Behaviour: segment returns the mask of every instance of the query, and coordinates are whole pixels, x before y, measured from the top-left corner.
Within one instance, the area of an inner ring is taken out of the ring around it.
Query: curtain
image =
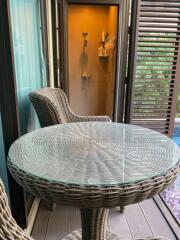
[[[15,63],[15,69],[17,88],[18,103],[19,107],[21,130],[22,134],[35,128],[39,127],[38,121],[34,111],[30,103],[29,97],[29,93],[36,90],[46,86],[47,85],[46,76],[45,64],[43,59],[43,55],[41,37],[39,18],[39,11],[38,0],[10,0],[10,10],[12,30],[13,46],[14,57]]]

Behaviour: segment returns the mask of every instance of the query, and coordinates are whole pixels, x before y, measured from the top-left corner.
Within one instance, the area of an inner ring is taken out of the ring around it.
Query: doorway
[[[77,4],[68,4],[68,75],[69,99],[72,109],[77,113],[83,115],[107,115],[113,119],[114,97],[114,91],[116,79],[117,57],[117,44],[118,6],[108,5],[99,5]]]
[[[68,96],[72,110],[78,114],[85,115],[109,115],[113,121],[122,122],[124,111],[124,97],[125,87],[128,38],[129,11],[130,7],[129,1],[119,0],[88,1],[82,0],[63,0],[57,6],[57,12],[54,11],[57,15],[58,22],[52,24],[54,27],[53,33],[58,35],[53,37],[55,42],[58,38],[57,45],[54,43],[55,55],[54,67],[57,64],[60,71],[60,83],[53,85],[63,89]],[[56,53],[56,48],[61,50]],[[56,66],[54,72],[56,72]]]

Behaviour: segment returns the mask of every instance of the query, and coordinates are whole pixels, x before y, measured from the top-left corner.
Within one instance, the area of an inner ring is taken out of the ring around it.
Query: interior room
[[[112,118],[113,112],[114,96],[114,92],[116,77],[116,60],[117,38],[117,28],[118,6],[102,5],[72,4],[68,4],[68,50],[69,72],[69,98],[72,109],[79,114],[84,115],[107,115]]]

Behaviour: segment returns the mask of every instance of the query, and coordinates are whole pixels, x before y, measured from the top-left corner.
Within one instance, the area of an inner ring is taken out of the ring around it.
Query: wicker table
[[[36,130],[19,138],[10,148],[8,159],[8,166],[13,176],[22,187],[34,195],[46,200],[68,205],[79,207],[81,211],[82,229],[82,240],[119,239],[119,237],[106,231],[108,209],[117,206],[124,206],[150,198],[159,193],[172,183],[178,174],[180,153],[177,145],[172,140],[161,134],[151,130],[131,125],[112,123],[83,122],[85,123],[72,123],[57,125]],[[66,237],[66,239],[81,239],[80,232],[76,232]]]

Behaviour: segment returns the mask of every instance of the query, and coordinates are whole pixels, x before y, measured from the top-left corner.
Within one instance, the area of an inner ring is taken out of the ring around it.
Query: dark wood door
[[[125,121],[134,124],[150,128],[171,136],[173,131],[175,118],[178,87],[180,80],[180,5],[179,1],[169,1],[165,0],[157,1],[134,0],[132,7],[131,35],[130,39],[129,62],[129,66],[126,101],[126,110]]]

